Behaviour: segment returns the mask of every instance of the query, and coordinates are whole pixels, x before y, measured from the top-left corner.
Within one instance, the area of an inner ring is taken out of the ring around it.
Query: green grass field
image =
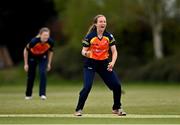
[[[71,83],[67,82],[60,82],[56,81],[56,84],[53,84],[51,80],[48,84],[47,93],[48,100],[42,101],[38,96],[38,88],[37,83],[34,88],[33,99],[31,100],[24,100],[25,83],[17,84],[0,85],[0,124],[180,124],[180,87],[178,84],[174,85],[152,84],[146,83],[136,84],[138,83],[124,84],[122,89],[126,92],[122,97],[123,106],[128,114],[127,116],[123,117],[116,116],[111,114],[112,100],[112,94],[103,83],[99,82],[95,82],[92,90],[86,103],[84,110],[84,115],[81,117],[77,117],[73,116],[74,111],[77,101],[79,92],[82,86],[82,85],[76,82]]]

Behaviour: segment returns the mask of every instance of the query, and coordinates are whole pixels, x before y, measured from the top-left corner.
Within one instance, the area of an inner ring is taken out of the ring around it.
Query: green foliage
[[[0,85],[9,84],[7,83],[14,84],[25,84],[26,78],[26,73],[23,69],[23,66],[22,65],[15,67],[6,69],[0,70]]]
[[[178,47],[180,39],[179,40],[180,27],[177,19],[165,16],[166,12],[161,7],[164,1],[162,0],[158,2],[155,0],[150,1],[148,0],[83,0],[79,1],[75,0],[54,0],[56,7],[56,9],[59,13],[59,17],[63,25],[62,29],[63,33],[66,38],[65,45],[57,48],[55,51],[54,66],[54,70],[59,73],[63,77],[68,78],[81,78],[82,72],[82,57],[80,53],[81,49],[81,41],[86,34],[94,16],[98,14],[104,14],[107,18],[107,30],[111,32],[114,35],[117,42],[118,58],[115,69],[123,78],[133,79],[154,80],[167,80],[167,77],[165,77],[165,72],[175,72],[175,66],[170,64],[166,61],[161,62],[159,65],[154,62],[154,51],[152,39],[152,30],[150,21],[152,21],[152,14],[158,14],[157,11],[163,11],[163,26],[164,28],[162,33],[163,39],[163,45],[165,56],[171,56],[175,55],[180,52],[179,47]],[[174,76],[169,76],[168,80],[173,80],[178,81],[179,79],[175,77],[177,75],[172,75]],[[164,65],[165,67],[163,73],[159,73],[159,71]],[[144,76],[147,72],[153,73],[150,75]],[[177,8],[172,8],[171,11],[173,11]],[[157,73],[155,72],[155,68],[157,68]],[[152,65],[152,59],[154,63]],[[134,76],[133,78],[128,76]]]
[[[82,58],[80,50],[77,51],[76,49],[70,46],[65,46],[67,47],[63,47],[56,49],[56,52],[54,56],[55,56],[53,63],[54,67],[55,67],[54,70],[55,72],[60,74],[61,77],[68,79],[73,79],[71,78],[75,79],[79,78],[81,76],[80,72],[81,74],[82,66]]]
[[[168,19],[170,20],[166,20],[164,23],[164,27],[163,36],[164,45],[165,49],[164,48],[166,55],[175,55],[180,53],[180,49],[179,48],[180,44],[179,40],[180,42],[180,36],[179,38],[180,30],[180,25],[177,24],[179,24],[179,20],[172,19]]]
[[[167,58],[165,59],[153,61],[145,66],[139,67],[131,71],[127,74],[126,73],[126,77],[131,80],[137,80],[154,81],[180,81],[180,76],[179,78],[180,70],[180,63],[179,65],[180,59],[180,55],[175,55],[177,56]]]

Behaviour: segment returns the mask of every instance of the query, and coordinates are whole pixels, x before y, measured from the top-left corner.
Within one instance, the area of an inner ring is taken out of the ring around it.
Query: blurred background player
[[[103,80],[106,85],[107,85],[109,89],[113,91],[113,94],[114,104],[112,108],[112,113],[116,114],[120,116],[126,115],[126,112],[124,112],[121,106],[121,86],[118,78],[116,74],[113,70],[117,57],[117,52],[115,42],[113,35],[106,31],[106,24],[107,26],[106,17],[103,15],[97,15],[94,19],[93,23],[88,32],[85,38],[82,42],[83,43],[82,54],[85,58],[84,63],[83,74],[84,72],[84,86],[80,93],[79,99],[78,102],[76,109],[75,116],[81,116],[84,105],[92,86],[95,74],[95,72],[97,72]],[[108,60],[109,54],[109,49],[111,50],[112,54],[112,60],[110,61]]]
[[[26,93],[25,99],[32,99],[32,95],[34,82],[36,73],[36,68],[38,64],[39,66],[40,81],[39,90],[39,95],[42,100],[44,100],[47,98],[46,95],[46,75],[47,71],[50,71],[51,67],[52,58],[53,56],[53,52],[52,47],[53,49],[54,42],[50,37],[50,30],[47,28],[45,27],[40,29],[39,34],[28,43],[24,50],[24,69],[27,73],[27,82]]]

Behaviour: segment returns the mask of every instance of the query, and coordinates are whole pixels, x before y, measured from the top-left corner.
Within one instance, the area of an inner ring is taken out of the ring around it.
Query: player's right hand
[[[87,51],[86,53],[86,57],[90,58],[91,56],[91,51]]]
[[[28,64],[26,64],[24,65],[24,69],[27,73],[29,68]]]

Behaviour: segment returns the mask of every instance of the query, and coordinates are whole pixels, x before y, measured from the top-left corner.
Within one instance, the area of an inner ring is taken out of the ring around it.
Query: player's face
[[[49,32],[42,32],[40,35],[41,42],[45,42],[48,41],[49,36],[50,36]]]
[[[97,20],[97,25],[96,23],[97,30],[99,30],[104,31],[106,28],[107,23],[106,22],[106,18],[103,16],[99,17]]]

